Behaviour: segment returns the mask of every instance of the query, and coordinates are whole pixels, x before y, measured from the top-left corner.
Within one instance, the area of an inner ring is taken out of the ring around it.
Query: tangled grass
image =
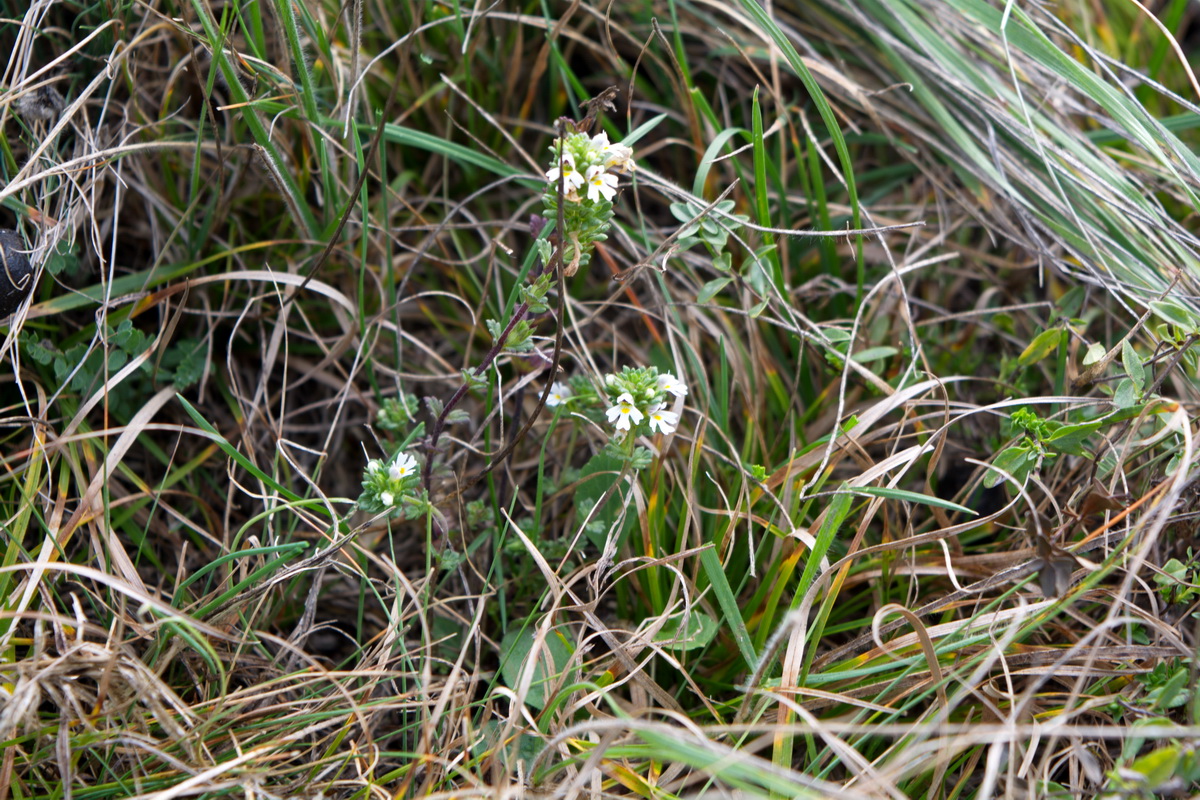
[[[411,1],[4,3],[2,226],[17,229],[36,271],[5,330],[0,498],[0,798],[534,796],[971,798],[1186,795],[1200,790],[1196,633],[1200,580],[1194,428],[1200,329],[1198,83],[1177,43],[1194,34],[1188,4],[1026,6],[959,0],[823,0],[808,5],[694,2],[469,6]],[[590,262],[564,216],[566,180],[547,181],[553,141],[576,125],[634,149]],[[656,428],[635,420],[639,387],[656,401]],[[389,511],[402,492],[414,513]]]

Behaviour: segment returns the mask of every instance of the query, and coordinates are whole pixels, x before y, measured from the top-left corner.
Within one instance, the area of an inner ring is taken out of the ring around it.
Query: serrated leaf
[[[1145,385],[1145,375],[1144,368],[1141,361],[1128,338],[1123,342],[1122,349],[1122,362],[1128,376],[1140,395]]]
[[[1061,330],[1057,328],[1051,328],[1037,335],[1020,355],[1017,361],[1018,365],[1022,367],[1029,366],[1038,362],[1056,350],[1061,339]]]

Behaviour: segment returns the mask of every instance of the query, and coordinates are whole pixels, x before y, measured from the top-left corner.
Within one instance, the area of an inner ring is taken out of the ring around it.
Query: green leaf
[[[1196,317],[1192,312],[1171,301],[1151,301],[1149,305],[1154,314],[1166,321],[1189,332],[1196,332],[1198,328]]]
[[[1150,692],[1148,698],[1156,709],[1165,710],[1185,705],[1189,697],[1189,693],[1183,691],[1189,680],[1189,668],[1181,666],[1175,670],[1163,684]]]
[[[1132,381],[1128,377],[1120,380],[1114,393],[1113,401],[1117,408],[1123,409],[1130,408],[1137,404],[1139,394],[1136,389]]]
[[[1130,769],[1144,776],[1146,787],[1152,791],[1159,786],[1165,783],[1173,777],[1181,756],[1178,744],[1161,748],[1137,759],[1130,765]]]
[[[940,507],[974,516],[977,512],[964,506],[940,498],[911,491],[885,487],[863,486],[865,487],[849,487],[849,491],[858,494],[897,500]]]
[[[1037,335],[1028,346],[1020,355],[1017,362],[1019,366],[1023,367],[1031,365],[1041,360],[1057,349],[1061,338],[1061,330],[1057,328],[1051,328]]]
[[[714,547],[708,546],[701,553],[701,564],[711,584],[727,628],[732,634],[747,667],[752,669],[758,665],[758,657],[741,613],[740,607]]]
[[[1089,346],[1082,360],[1082,365],[1086,367],[1096,363],[1104,356],[1106,350],[1102,343],[1096,342]]]
[[[1088,455],[1083,446],[1084,442],[1101,427],[1102,422],[1089,422],[1091,423],[1070,424],[1061,426],[1052,434],[1044,439],[1044,444],[1058,451],[1079,456]]]
[[[617,482],[624,465],[621,459],[602,451],[591,458],[580,471],[580,477],[575,489],[574,500],[577,516],[577,524],[582,524],[589,511]],[[609,531],[620,517],[623,507],[619,490],[612,494],[604,505],[593,514],[585,532],[589,540],[597,547],[603,547]],[[632,526],[632,517],[627,515],[617,538],[618,547]]]
[[[876,346],[856,352],[852,355],[852,360],[860,364],[864,364],[887,359],[896,355],[900,352],[898,348],[890,346]]]
[[[1122,349],[1122,361],[1129,378],[1133,383],[1139,394],[1141,393],[1145,385],[1145,374],[1143,365],[1141,361],[1128,338],[1123,342]]]
[[[687,651],[705,647],[714,639],[718,629],[716,621],[701,610],[693,608],[687,616],[686,624],[684,624],[684,613],[673,615],[655,637],[655,641],[666,648],[679,651]]]
[[[1061,298],[1056,302],[1057,309],[1062,316],[1068,318],[1078,317],[1081,311],[1086,289],[1083,285],[1077,285],[1063,294]]]
[[[999,453],[993,461],[993,466],[1008,473],[1019,483],[1024,484],[1026,478],[1031,470],[1036,458],[1030,446],[1026,443],[1020,443],[1009,447]],[[993,488],[1006,480],[1005,476],[998,471],[990,470],[982,481],[985,488]]]
[[[200,413],[189,401],[180,394],[175,395],[198,427],[207,434],[212,441],[242,468],[272,489],[278,492],[287,500],[291,502],[300,502],[301,498],[264,472],[228,442]],[[324,505],[317,505],[312,508],[320,513],[326,513]]]
[[[548,700],[547,684],[561,677],[564,685],[575,681],[572,676],[561,676],[571,663],[574,647],[559,630],[549,632],[537,655],[537,662],[525,701],[528,705],[538,709],[544,708]],[[510,631],[501,642],[501,673],[508,687],[516,692],[525,665],[532,652],[535,639],[535,632],[530,626],[520,630]]]
[[[73,275],[78,271],[80,261],[70,245],[65,241],[59,241],[53,251],[47,254],[45,261],[45,269],[53,276],[57,276],[64,272]]]
[[[733,278],[727,277],[723,277],[707,282],[701,289],[697,295],[697,303],[707,303],[733,281]]]

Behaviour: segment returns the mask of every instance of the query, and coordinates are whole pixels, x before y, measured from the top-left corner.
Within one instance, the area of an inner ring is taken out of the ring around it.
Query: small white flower
[[[617,404],[606,411],[608,421],[615,426],[617,430],[627,431],[631,428],[631,424],[635,425],[640,423],[644,416],[641,411],[636,408],[632,396],[628,393],[624,393],[617,398]]]
[[[379,498],[382,504],[386,507],[391,507],[394,503],[394,496],[391,492],[385,491],[380,493]]]
[[[657,387],[661,390],[677,397],[685,397],[688,393],[688,387],[671,373],[663,373],[657,376],[656,383]]]
[[[606,135],[604,142],[600,149],[604,162],[604,167],[615,169],[622,172],[633,168],[632,157],[633,153],[632,148],[620,143],[608,144]]]
[[[414,457],[406,453],[399,453],[388,469],[388,473],[390,478],[397,481],[415,474],[417,469],[417,463]]]
[[[559,381],[552,384],[550,393],[546,401],[546,405],[550,407],[556,407],[565,403],[571,397],[571,393],[568,387]]]
[[[556,188],[561,174],[563,178],[565,194],[572,194],[584,184],[584,177],[575,169],[575,158],[570,152],[564,150],[560,166],[553,167],[546,172],[546,178]]]
[[[611,201],[616,194],[618,181],[617,176],[606,172],[602,166],[597,165],[590,168],[587,173],[587,199],[597,203],[602,196],[604,200]]]
[[[368,472],[374,473],[382,471],[383,467],[382,461],[378,459],[372,459],[368,461],[367,468]]]
[[[657,404],[648,409],[647,414],[649,419],[648,422],[651,431],[657,430],[664,434],[670,434],[674,432],[678,423],[678,415],[672,412],[664,410],[666,404]]]

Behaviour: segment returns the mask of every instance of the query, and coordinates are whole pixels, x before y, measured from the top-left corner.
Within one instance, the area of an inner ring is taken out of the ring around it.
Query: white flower
[[[417,469],[417,463],[414,457],[406,453],[399,453],[388,469],[388,473],[390,478],[397,481],[415,474]]]
[[[372,459],[368,461],[367,468],[368,472],[374,473],[382,471],[383,467],[382,461],[378,459]]]
[[[550,407],[556,407],[563,404],[571,397],[571,393],[568,387],[559,381],[552,384],[550,393],[546,401],[546,405]]]
[[[622,172],[633,168],[632,158],[633,152],[631,147],[620,143],[608,143],[606,134],[600,150],[605,168],[612,168]]]
[[[657,430],[664,434],[670,434],[674,432],[678,423],[678,415],[672,412],[664,410],[666,404],[657,404],[648,409],[647,414],[649,418],[648,425],[652,431]]]
[[[557,186],[561,174],[563,178],[565,194],[572,194],[584,184],[584,177],[575,169],[575,158],[570,152],[563,150],[560,166],[554,167],[547,171],[546,178],[553,186]]]
[[[640,424],[644,415],[635,406],[632,396],[628,393],[624,393],[617,398],[617,404],[605,411],[609,422],[615,426],[617,430],[629,430],[632,425]]]
[[[602,195],[606,201],[611,201],[616,193],[618,180],[616,176],[606,172],[602,166],[597,165],[588,169],[587,176],[587,199],[597,203]]]
[[[379,498],[382,504],[386,507],[391,507],[394,503],[394,496],[391,492],[385,491],[380,493]]]
[[[657,387],[661,390],[677,397],[685,397],[688,393],[688,387],[671,373],[663,373],[657,376],[656,383]]]

